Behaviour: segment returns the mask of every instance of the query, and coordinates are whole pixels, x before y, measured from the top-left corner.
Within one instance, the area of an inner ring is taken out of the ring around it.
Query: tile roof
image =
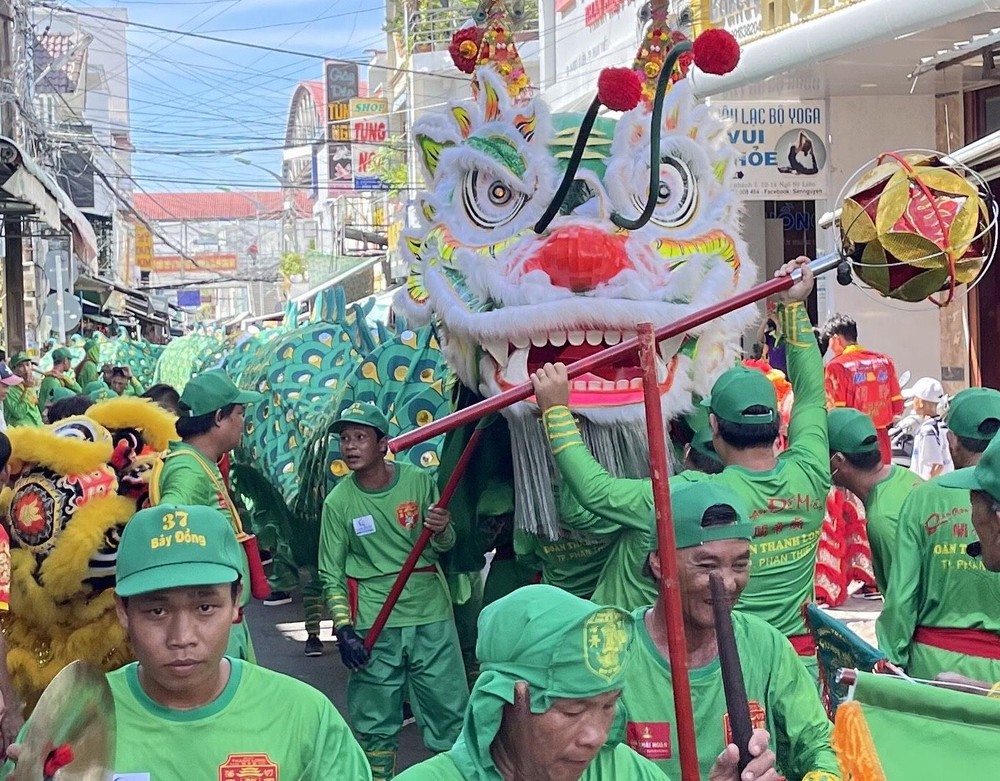
[[[56,61],[69,55],[77,42],[75,34],[48,32],[37,36],[33,50],[33,65],[36,78],[46,68]],[[85,59],[86,48],[82,48],[73,56],[48,72],[37,85],[37,91],[43,94],[48,92],[69,93],[76,91]]]
[[[134,198],[134,208],[147,219],[155,221],[250,219],[257,217],[273,217],[281,214],[284,208],[284,194],[279,190],[255,190],[235,191],[223,192],[191,192],[137,193]],[[296,211],[300,216],[311,216],[312,202],[305,192],[295,191],[294,196]]]

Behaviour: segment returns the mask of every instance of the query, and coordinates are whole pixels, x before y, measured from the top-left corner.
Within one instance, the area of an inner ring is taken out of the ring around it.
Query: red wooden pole
[[[380,635],[399,597],[432,535],[431,529],[424,528],[398,574],[388,595],[386,600],[364,638],[364,646],[370,651]],[[483,426],[478,426],[473,432],[443,490],[439,499],[434,505],[443,509],[447,507],[485,430]]]
[[[670,501],[669,475],[665,431],[656,373],[657,341],[651,323],[642,323],[638,325],[639,358],[643,373],[644,406],[649,450],[649,459],[656,519],[660,570],[660,598],[665,618],[678,740],[682,781],[699,781],[700,777],[683,620],[676,556],[676,543]]]
[[[429,424],[391,439],[388,447],[394,452],[400,452],[442,434],[531,397],[534,392],[530,381],[453,413]],[[657,342],[685,332],[712,320],[789,288],[802,277],[798,271],[789,276],[773,278],[731,298],[656,329],[654,333]],[[634,355],[639,345],[638,336],[595,353],[567,366],[568,375],[571,379],[624,357]],[[814,274],[820,274],[836,268],[842,259],[839,254],[833,253],[811,262]]]

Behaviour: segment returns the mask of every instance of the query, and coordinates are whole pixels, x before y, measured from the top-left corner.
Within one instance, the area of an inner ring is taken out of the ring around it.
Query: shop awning
[[[753,41],[743,46],[738,67],[726,76],[713,76],[694,68],[690,76],[696,96],[704,98],[748,85],[811,63],[821,62],[872,45],[990,12],[1000,11],[1000,0],[937,0],[922,2],[911,0],[858,0],[858,1]]]
[[[50,173],[29,156],[11,139],[0,135],[0,162],[13,170],[0,187],[16,199],[31,205],[39,219],[54,231],[62,231],[68,228],[72,234],[76,251],[84,260],[91,260],[97,257],[97,241],[95,233],[88,220]]]

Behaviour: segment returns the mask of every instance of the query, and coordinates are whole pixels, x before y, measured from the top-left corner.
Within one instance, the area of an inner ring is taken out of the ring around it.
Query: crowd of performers
[[[162,386],[145,391],[146,399],[176,415],[176,436],[151,473],[147,504],[126,525],[117,549],[115,605],[135,660],[107,674],[116,705],[115,775],[125,778],[389,779],[397,775],[396,744],[408,708],[433,758],[399,773],[402,779],[680,779],[673,695],[651,480],[612,477],[590,453],[568,405],[570,389],[565,366],[546,364],[530,376],[558,482],[563,537],[557,541],[514,539],[498,543],[485,591],[479,582],[475,617],[463,616],[441,562],[456,543],[455,527],[430,473],[388,458],[386,415],[372,404],[357,402],[343,410],[334,425],[349,474],[331,491],[323,505],[318,562],[309,577],[308,656],[322,656],[318,625],[323,606],[332,618],[341,662],[350,670],[346,721],[321,692],[274,671],[255,655],[243,609],[251,595],[267,596],[259,559],[228,486],[226,457],[242,441],[245,409],[261,399],[215,368],[193,378],[180,395]],[[817,335],[804,304],[814,282],[801,257],[777,273],[804,272],[770,311],[770,354],[721,374],[677,457],[684,465],[669,481],[699,769],[712,781],[831,781],[842,778],[829,718],[819,694],[816,652],[803,611],[820,589],[842,588],[845,573],[876,586],[886,602],[877,624],[878,642],[891,661],[918,679],[964,679],[993,692],[1000,677],[1000,620],[991,570],[1000,570],[1000,444],[990,444],[1000,427],[1000,391],[975,387],[956,394],[948,410],[946,435],[956,471],[925,480],[888,459],[886,429],[903,406],[891,360],[859,347],[855,325],[841,317]],[[6,426],[36,426],[86,412],[96,395],[141,394],[124,368],[100,367],[93,350],[74,368],[67,350],[55,349],[52,368],[36,385],[33,362],[21,353],[0,367]],[[753,725],[749,765],[741,771],[729,724],[709,580],[720,575],[730,604]],[[375,644],[364,642],[407,556],[424,529],[431,537]],[[21,703],[7,676],[0,676],[8,773],[20,754]],[[0,434],[0,463],[12,460],[10,440]],[[273,577],[290,589],[288,576],[276,567]],[[837,356],[824,368],[822,354],[828,346]]]

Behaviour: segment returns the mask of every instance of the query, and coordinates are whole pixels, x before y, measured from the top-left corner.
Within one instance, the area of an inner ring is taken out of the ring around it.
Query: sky
[[[279,173],[289,104],[295,88],[301,80],[322,80],[322,60],[201,40],[131,27],[129,31],[129,67],[134,177],[138,190],[161,191],[215,190],[218,186],[236,189],[265,189],[279,186],[270,174],[232,159],[237,155]],[[336,58],[368,60],[365,50],[386,48],[384,0],[174,0],[168,3],[151,0],[117,0],[114,7],[127,8],[130,21],[168,28]],[[69,0],[72,7],[96,13],[110,3]]]

